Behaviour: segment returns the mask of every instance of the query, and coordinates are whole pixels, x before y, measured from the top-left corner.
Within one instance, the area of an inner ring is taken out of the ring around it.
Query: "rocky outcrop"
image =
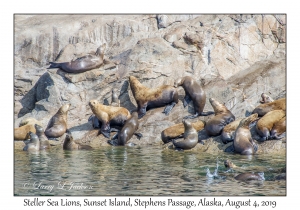
[[[23,118],[33,117],[40,121],[45,128],[50,119],[64,103],[72,103],[68,116],[68,125],[75,140],[94,147],[107,146],[107,140],[94,129],[88,119],[92,113],[88,105],[89,100],[96,99],[105,104],[111,104],[111,91],[113,87],[119,90],[120,105],[131,111],[136,109],[136,104],[128,83],[128,75],[134,75],[144,86],[155,87],[165,84],[172,85],[177,78],[184,76],[191,76],[201,83],[207,95],[205,110],[212,110],[207,98],[213,97],[225,104],[237,118],[247,116],[259,103],[261,92],[270,93],[272,98],[276,99],[285,96],[286,87],[285,72],[285,15],[280,15],[54,15],[15,15],[15,82],[14,86],[15,96],[15,128]],[[140,145],[161,144],[161,131],[170,126],[180,122],[183,117],[194,111],[192,103],[184,110],[182,102],[184,90],[178,87],[180,100],[168,117],[162,113],[164,108],[151,109],[140,121],[138,132],[143,133],[143,137],[140,141],[134,136],[130,141]],[[59,69],[47,69],[49,61],[64,62],[93,52],[103,43],[107,44],[104,65],[97,69],[78,74],[65,73]],[[213,138],[203,137],[204,145],[200,144],[193,148],[205,152],[222,152],[226,147],[218,137]],[[280,152],[285,151],[285,144],[280,141],[271,141],[261,144],[259,153]],[[205,122],[209,117],[198,117]],[[64,140],[64,135],[59,140]]]

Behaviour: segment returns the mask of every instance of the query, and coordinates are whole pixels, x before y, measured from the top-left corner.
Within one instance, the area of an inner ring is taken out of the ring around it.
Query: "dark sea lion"
[[[151,89],[144,86],[133,76],[130,76],[129,79],[131,90],[138,106],[138,117],[139,119],[143,117],[146,113],[146,109],[149,109],[159,107],[166,106],[163,112],[167,115],[168,115],[173,108],[178,102],[178,93],[176,89],[172,86],[168,85],[164,85],[157,88]]]
[[[61,136],[66,132],[67,128],[67,114],[69,110],[71,104],[66,104],[62,106],[61,106],[57,113],[52,117],[46,130],[45,131],[45,135],[49,138],[57,138]]]
[[[168,142],[172,141],[172,139],[182,138],[185,131],[183,122],[178,124],[176,124],[162,131],[161,136],[161,138],[164,143],[168,143]],[[204,129],[205,123],[205,121],[203,121],[199,120],[199,121],[192,123],[192,125],[196,130],[198,132]]]
[[[242,173],[236,176],[235,179],[241,181],[247,181],[256,180],[260,181],[265,180],[264,175],[264,173],[263,172],[259,173],[255,173],[245,172],[247,173]]]
[[[110,136],[111,129],[111,125],[122,126],[124,125],[126,120],[130,118],[130,113],[126,108],[122,107],[107,106],[100,103],[96,100],[90,100],[89,105],[92,111],[101,124],[100,132],[106,137],[109,138]]]
[[[70,73],[80,73],[94,69],[99,68],[103,63],[104,51],[106,47],[106,44],[104,44],[98,48],[95,54],[96,55],[91,55],[91,54],[78,58],[69,62],[58,63],[50,62],[49,70],[51,68],[59,68],[64,71]]]
[[[270,133],[270,138],[273,139],[279,139],[283,138],[282,134],[286,132],[286,116],[285,116],[276,123],[275,124],[272,129]]]
[[[40,150],[46,149],[50,149],[51,146],[50,145],[49,141],[44,132],[44,131],[43,127],[37,124],[33,125],[35,126],[36,134],[38,136],[40,143]]]
[[[75,143],[75,140],[74,142],[73,137],[70,131],[68,130],[65,132],[67,133],[63,144],[63,150],[89,150],[94,149],[91,146],[87,145],[83,145]]]
[[[36,133],[36,131],[34,125],[35,124],[40,124],[40,122],[33,118],[25,118],[19,123],[19,127],[18,128],[14,128],[14,140],[26,140],[30,138],[29,133],[30,132]]]
[[[242,119],[241,117],[240,119],[238,119],[226,125],[223,129],[221,135],[221,139],[224,144],[228,144],[226,143],[230,142],[234,140],[234,134],[239,124]]]
[[[286,114],[286,112],[282,110],[274,110],[267,113],[261,118],[258,121],[256,125],[256,131],[262,138],[259,140],[264,141],[270,139],[271,139],[271,137],[270,133],[275,124],[279,122]],[[278,128],[280,127],[278,124]]]
[[[29,132],[30,139],[29,143],[27,143],[23,149],[23,151],[33,152],[41,150],[40,149],[40,142],[38,136],[32,132]]]
[[[215,116],[210,119],[206,122],[205,129],[208,135],[211,136],[216,136],[220,135],[224,127],[235,120],[235,116],[230,112],[224,104],[222,104],[215,99],[214,98],[210,98],[209,100],[214,110],[215,114]]]
[[[260,103],[264,104],[265,103],[273,102],[274,100],[268,95],[264,93],[262,93],[261,96],[262,100],[261,98]]]
[[[258,117],[257,113],[255,114],[253,114],[246,118],[242,119],[237,129],[236,130],[234,137],[233,145],[234,149],[235,152],[240,154],[243,155],[251,155],[253,154],[257,151],[258,147],[253,140],[250,132],[249,127],[250,124],[258,119]]]
[[[192,123],[184,119],[183,119],[182,123],[184,124],[184,129],[185,129],[183,137],[184,138],[183,140],[179,140],[177,141],[173,139],[172,141],[175,148],[177,148],[185,150],[194,148],[197,145],[198,141],[198,133],[194,127],[193,128]]]
[[[285,111],[286,109],[286,98],[282,98],[277,100],[276,100],[272,102],[261,104],[254,109],[252,113],[252,114],[257,113],[259,117],[261,117],[265,115],[267,113],[274,110],[281,110]]]
[[[108,143],[115,146],[124,146],[131,138],[134,134],[140,139],[142,136],[143,135],[139,133],[135,133],[138,128],[139,127],[138,116],[137,112],[133,112],[131,115],[131,117],[127,120],[126,121],[121,131],[115,135],[112,139],[113,140],[109,140]],[[115,140],[116,139],[118,140]]]
[[[183,118],[185,119],[190,119],[195,118],[199,116],[206,116],[215,113],[211,111],[209,112],[203,112],[206,101],[206,95],[204,91],[200,85],[191,77],[190,76],[186,76],[180,79],[179,79],[175,82],[174,87],[182,86],[185,91],[185,95],[183,103],[184,107],[185,108],[189,103],[192,99],[193,102],[195,113],[194,115],[190,115]]]

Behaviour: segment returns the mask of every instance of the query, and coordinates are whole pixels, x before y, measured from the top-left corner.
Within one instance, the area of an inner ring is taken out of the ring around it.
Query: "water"
[[[160,146],[136,147],[106,147],[89,151],[64,151],[59,146],[47,152],[43,151],[37,154],[31,154],[21,151],[15,151],[14,178],[14,194],[23,196],[34,195],[59,195],[88,196],[86,195],[101,196],[107,195],[118,196],[124,195],[141,196],[161,195],[168,196],[172,195],[195,196],[236,196],[240,195],[245,196],[253,195],[282,196],[286,195],[286,180],[274,181],[275,176],[281,174],[280,170],[286,166],[285,156],[265,155],[246,156],[227,154],[216,156],[195,151],[186,151],[182,152],[170,150],[163,150]],[[264,172],[265,181],[240,182],[235,180],[234,176],[242,172]],[[231,170],[225,169],[223,162],[228,159],[241,168]]]

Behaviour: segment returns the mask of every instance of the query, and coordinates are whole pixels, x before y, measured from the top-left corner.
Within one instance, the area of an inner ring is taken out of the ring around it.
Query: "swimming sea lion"
[[[237,166],[229,160],[228,159],[224,161],[224,166],[227,168],[237,168]]]
[[[87,145],[82,145],[75,143],[75,140],[74,142],[73,137],[70,131],[68,130],[65,132],[67,133],[63,144],[63,150],[89,150],[94,149],[91,146]]]
[[[271,137],[270,133],[274,125],[282,119],[286,115],[285,111],[281,110],[273,110],[264,115],[263,117],[259,119],[256,125],[256,131],[262,138],[259,140],[264,141],[270,139],[271,139]],[[278,127],[280,127],[279,125]]]
[[[162,140],[164,143],[168,143],[169,142],[173,140],[171,139],[182,138],[185,131],[183,122],[178,124],[174,125],[168,128],[167,128],[161,132],[161,136]],[[205,121],[203,121],[199,120],[199,121],[192,123],[192,125],[196,130],[198,132],[203,129],[204,129],[205,123]]]
[[[149,108],[147,109],[158,107],[166,106],[163,112],[167,115],[168,115],[173,108],[178,102],[178,94],[177,89],[169,85],[164,85],[157,88],[151,89],[144,86],[133,76],[129,76],[129,81],[132,92],[138,106],[138,117],[139,119],[143,117],[146,113],[146,109]]]
[[[40,142],[38,136],[32,132],[29,132],[30,140],[28,144],[27,143],[23,149],[23,151],[33,152],[41,150],[40,149]]]
[[[117,146],[117,145],[124,146],[131,138],[134,134],[140,139],[142,136],[142,134],[138,133],[136,133],[135,132],[138,128],[139,127],[138,116],[137,112],[133,112],[131,115],[131,117],[127,120],[126,121],[121,131],[115,135],[112,139],[112,140],[107,141],[112,145]],[[113,140],[116,139],[118,140]]]
[[[270,132],[270,138],[273,139],[279,139],[283,138],[282,134],[286,132],[286,116],[285,116],[276,123],[275,124]]]
[[[252,114],[257,113],[258,113],[258,116],[261,117],[265,115],[267,113],[274,110],[281,110],[285,111],[286,109],[286,98],[283,98],[276,100],[272,102],[261,104],[254,109],[252,113]]]
[[[40,150],[46,149],[50,149],[51,146],[50,145],[49,141],[44,132],[44,131],[43,127],[37,124],[34,125],[36,131],[36,135],[38,136],[40,143]]]
[[[98,68],[103,64],[104,51],[106,47],[106,44],[104,44],[98,48],[95,54],[96,55],[91,55],[91,54],[78,58],[69,62],[58,63],[50,62],[49,70],[51,68],[59,68],[64,71],[70,73],[81,73],[90,70]]]
[[[14,129],[14,140],[26,140],[30,138],[29,133],[30,132],[36,133],[36,131],[34,125],[35,124],[40,124],[40,122],[33,118],[25,118],[19,123],[19,127]]]
[[[260,103],[264,104],[265,103],[273,102],[274,100],[268,95],[264,93],[261,94],[262,100],[261,98]]]
[[[57,113],[52,117],[46,130],[45,131],[45,135],[49,138],[57,138],[61,136],[66,132],[67,126],[67,114],[71,105],[72,104],[66,104],[62,106],[61,106]]]
[[[120,107],[107,106],[100,103],[96,100],[90,100],[89,105],[92,111],[101,124],[100,132],[106,137],[109,138],[110,136],[111,129],[111,125],[122,126],[123,126],[126,120],[131,116],[129,111],[126,108]]]
[[[247,173],[243,173],[236,176],[235,179],[241,181],[247,181],[256,180],[260,181],[265,180],[264,175],[264,173],[263,172],[259,173],[255,173],[251,172],[253,173],[245,172]]]
[[[182,121],[184,125],[184,129],[185,129],[183,138],[185,139],[178,141],[177,141],[173,139],[172,141],[175,148],[184,149],[182,150],[191,149],[193,148],[197,145],[198,141],[198,133],[194,127],[192,126],[191,122],[188,121],[184,119]]]
[[[180,79],[179,79],[175,82],[174,87],[182,86],[185,91],[185,95],[183,103],[184,107],[185,108],[189,103],[192,99],[193,102],[195,113],[194,115],[190,115],[183,118],[185,119],[190,119],[195,118],[199,116],[206,116],[215,113],[211,111],[209,112],[203,112],[206,101],[206,95],[204,91],[200,85],[191,77],[190,76],[186,76]]]
[[[238,119],[226,125],[223,129],[221,135],[221,139],[224,144],[228,144],[226,143],[233,141],[234,137],[234,134],[239,124],[242,119],[241,117],[240,119]]]
[[[208,135],[211,136],[215,136],[220,135],[224,127],[235,120],[235,116],[230,112],[224,104],[222,104],[215,99],[214,98],[210,98],[209,100],[214,110],[215,114],[216,115],[206,122],[205,129]]]

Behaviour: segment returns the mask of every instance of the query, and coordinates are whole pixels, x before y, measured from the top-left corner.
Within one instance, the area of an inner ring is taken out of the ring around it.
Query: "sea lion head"
[[[262,100],[261,98],[260,103],[267,103],[275,101],[268,95],[264,93],[262,93],[261,96]]]
[[[183,78],[178,78],[174,83],[174,87],[177,88],[177,87],[182,85],[182,82]]]
[[[104,52],[106,48],[106,43],[103,44],[99,47],[97,49],[95,55],[97,56],[101,56],[102,55],[103,57],[104,53]]]
[[[190,129],[192,126],[191,122],[185,119],[183,119],[182,122],[184,124],[185,130]]]
[[[64,113],[62,114],[66,114],[69,110],[71,105],[69,102],[68,104],[64,104],[59,110],[59,112]]]
[[[232,168],[236,167],[231,161],[227,159],[227,160],[224,161],[224,164],[226,168]]]
[[[96,100],[94,99],[89,101],[89,105],[91,109],[93,109],[100,103]]]
[[[36,130],[36,133],[40,133],[44,132],[44,131],[43,127],[37,124],[34,125],[34,126]]]
[[[221,113],[222,112],[227,111],[227,107],[226,106],[215,99],[213,98],[209,98],[209,102],[210,102],[214,110],[215,114]]]
[[[28,132],[30,133],[28,133],[30,137],[30,142],[35,144],[38,143],[39,139],[37,135],[34,133],[30,131]]]
[[[73,137],[69,129],[68,130],[67,128],[66,133],[65,141],[73,141]]]

